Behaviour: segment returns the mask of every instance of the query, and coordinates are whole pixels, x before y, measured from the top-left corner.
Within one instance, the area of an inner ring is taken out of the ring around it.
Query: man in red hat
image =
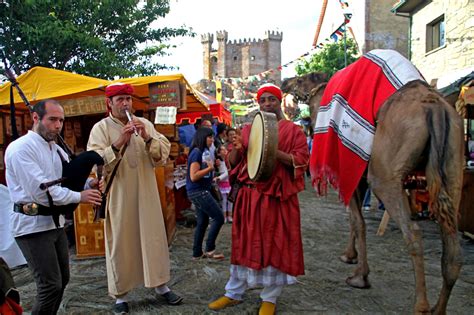
[[[105,224],[105,238],[107,273],[109,294],[116,299],[114,311],[121,314],[128,313],[127,293],[139,285],[152,288],[171,305],[179,304],[183,299],[171,291],[166,285],[170,278],[170,265],[167,239],[155,174],[155,165],[165,162],[170,152],[170,144],[166,137],[156,131],[152,123],[146,119],[133,116],[132,98],[133,88],[130,84],[116,83],[106,87],[106,100],[109,116],[96,123],[92,129],[88,143],[88,150],[94,150],[102,156],[105,163],[106,183],[110,182],[113,169],[119,164],[108,195]]]
[[[232,231],[232,247],[230,277],[225,288],[226,294],[208,305],[211,310],[219,310],[240,303],[245,290],[250,287],[263,286],[260,296],[262,300],[259,313],[265,315],[275,313],[276,301],[282,291],[284,285],[296,283],[296,276],[304,274],[304,266],[300,224],[300,216],[299,203],[297,194],[304,189],[304,173],[308,163],[309,155],[306,138],[300,127],[285,119],[281,109],[282,91],[274,84],[265,84],[260,87],[257,93],[257,99],[261,111],[274,113],[278,121],[278,134],[279,140],[275,168],[271,177],[267,180],[256,182],[250,180],[247,170],[247,150],[249,141],[250,125],[243,127],[241,136],[235,136],[232,150],[229,156],[229,161],[233,167],[229,176],[237,176],[237,180],[242,184],[234,204],[234,213]]]

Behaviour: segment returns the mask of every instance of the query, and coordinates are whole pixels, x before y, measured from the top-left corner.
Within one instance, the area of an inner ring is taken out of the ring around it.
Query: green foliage
[[[304,60],[296,65],[295,69],[298,76],[308,73],[317,72],[327,73],[330,77],[339,70],[345,67],[344,48],[344,40],[339,40],[338,42],[331,44],[325,45],[321,51],[313,55],[312,56],[309,61]],[[348,65],[357,60],[358,51],[355,42],[351,39],[346,39],[347,65]]]
[[[13,64],[17,73],[25,71],[35,66],[45,66],[106,79],[110,79],[116,76],[125,77],[156,74],[158,70],[170,68],[158,62],[159,56],[168,55],[167,49],[171,46],[165,42],[176,36],[195,36],[193,32],[184,25],[178,28],[153,28],[152,23],[169,13],[169,0],[150,0],[146,1],[132,0],[7,0],[0,2],[0,59],[6,58]]]

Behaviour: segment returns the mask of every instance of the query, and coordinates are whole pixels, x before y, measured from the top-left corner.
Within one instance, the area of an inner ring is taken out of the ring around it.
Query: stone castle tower
[[[228,41],[228,35],[227,31],[218,31],[216,35],[218,46],[217,50],[212,48],[214,38],[213,34],[208,33],[201,35],[201,42],[203,46],[203,75],[204,79],[211,80],[217,77],[222,78],[244,78],[249,76],[258,74],[271,69],[277,69],[281,64],[281,49],[282,33],[275,31],[266,31],[264,39],[241,39],[232,41]],[[277,84],[281,84],[281,75],[280,71],[275,71],[269,75],[269,78],[274,80]]]

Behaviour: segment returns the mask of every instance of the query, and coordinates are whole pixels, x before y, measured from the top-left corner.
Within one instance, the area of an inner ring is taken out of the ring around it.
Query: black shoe
[[[113,309],[114,314],[129,314],[129,307],[127,302],[121,302],[123,303],[114,304]]]
[[[162,295],[161,296],[165,298],[166,302],[170,305],[177,305],[181,303],[183,299],[183,298],[174,293],[175,292],[170,291]]]

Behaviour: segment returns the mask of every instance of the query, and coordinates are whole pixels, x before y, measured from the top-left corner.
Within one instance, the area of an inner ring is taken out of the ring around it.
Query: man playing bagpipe
[[[42,100],[31,109],[33,122],[33,128],[25,135],[12,142],[7,148],[5,156],[6,168],[6,180],[11,199],[15,205],[11,215],[13,235],[33,273],[37,287],[37,297],[31,314],[55,314],[59,308],[64,290],[69,280],[69,264],[67,239],[63,228],[64,220],[60,215],[67,211],[73,211],[79,202],[96,205],[100,205],[102,199],[100,191],[96,189],[90,189],[82,190],[84,183],[76,190],[57,185],[65,175],[63,167],[69,158],[65,151],[55,143],[62,129],[64,120],[64,110],[56,100]],[[88,163],[100,163],[100,159],[93,160],[98,156],[93,152],[83,156],[83,160]],[[89,180],[86,186],[91,188],[98,186],[97,180]],[[91,171],[92,165],[81,174],[76,177],[87,177]],[[74,175],[66,175],[70,179]]]

